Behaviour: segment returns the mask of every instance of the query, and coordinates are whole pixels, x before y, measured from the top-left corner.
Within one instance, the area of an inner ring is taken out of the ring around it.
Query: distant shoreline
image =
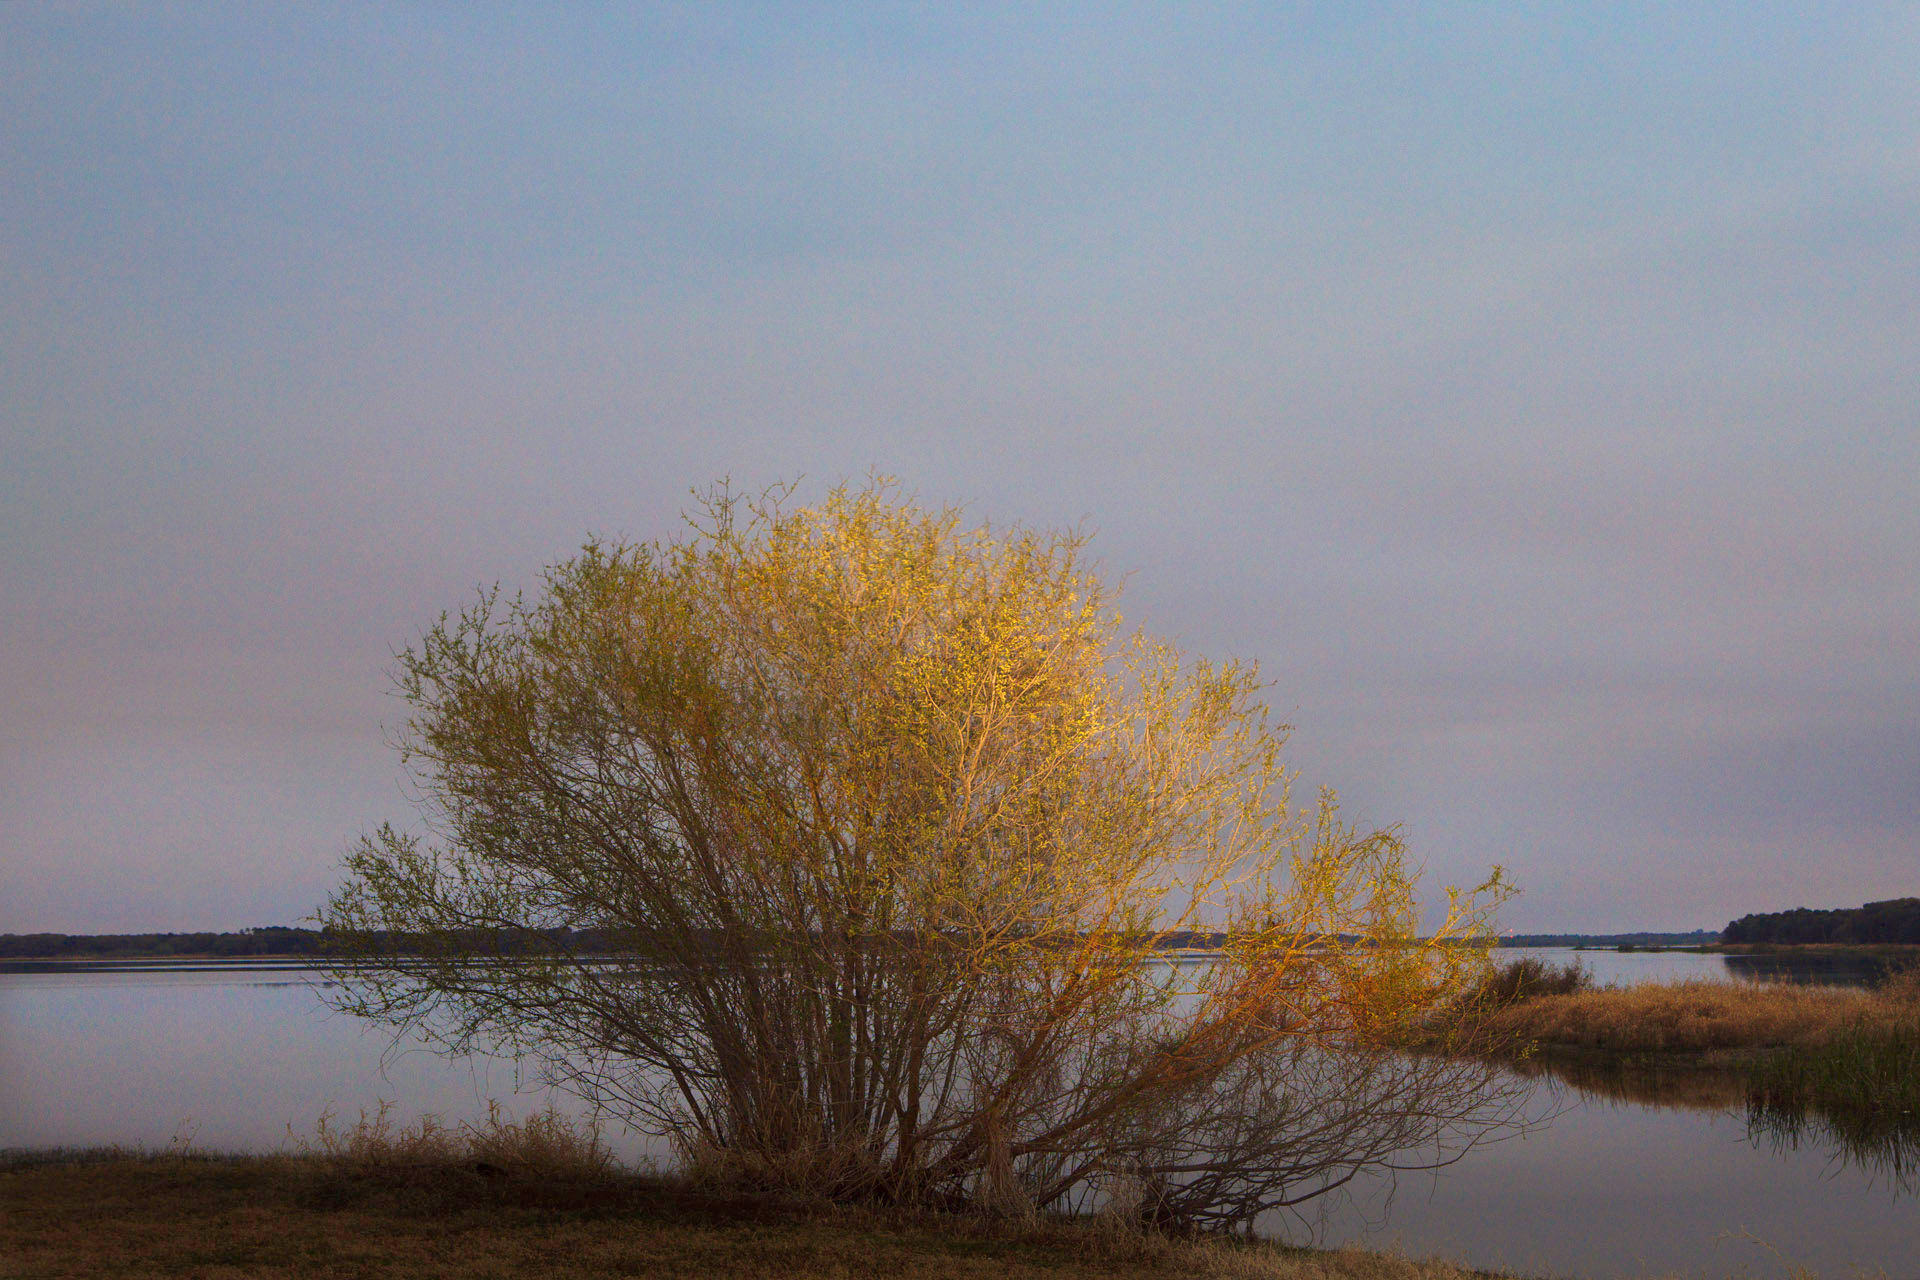
[[[250,969],[261,971],[288,971],[312,969],[331,963],[330,958],[313,954],[289,953],[239,956],[198,955],[110,956],[99,957],[71,956],[10,956],[0,959],[0,974],[119,972],[181,972]]]
[[[0,973],[102,972],[153,969],[295,968],[337,963],[341,958],[329,952],[330,937],[314,929],[270,927],[233,932],[73,935],[53,933],[0,934]],[[1495,939],[1496,948],[1560,948],[1635,952],[1672,951],[1727,955],[1872,956],[1890,960],[1920,957],[1920,943],[1874,943],[1722,941],[1719,932],[1700,930],[1685,933],[1517,934]],[[1169,936],[1157,950],[1170,958],[1200,958],[1221,953],[1223,934],[1185,931]],[[585,956],[621,954],[595,933],[565,931],[565,942]]]
[[[111,972],[208,972],[249,969],[263,972],[305,970],[352,962],[326,953],[289,951],[239,954],[161,952],[100,954],[0,954],[0,974],[106,973]],[[1648,944],[1592,942],[1539,942],[1500,940],[1496,949],[1530,948],[1599,951],[1631,954],[1670,952],[1708,955],[1861,958],[1920,961],[1920,944],[1806,944],[1734,943]],[[1158,953],[1170,959],[1197,960],[1222,954],[1219,948],[1164,948]],[[606,959],[615,959],[618,953],[607,953]]]

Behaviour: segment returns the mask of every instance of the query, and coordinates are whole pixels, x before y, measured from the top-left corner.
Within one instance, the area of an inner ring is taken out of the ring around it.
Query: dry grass
[[[352,1126],[337,1126],[332,1111],[322,1112],[311,1140],[294,1133],[289,1125],[289,1147],[295,1152],[350,1171],[470,1165],[483,1172],[502,1173],[517,1172],[558,1179],[595,1179],[612,1173],[615,1163],[597,1128],[564,1115],[551,1107],[518,1123],[505,1120],[498,1102],[489,1102],[489,1118],[482,1124],[448,1128],[432,1115],[423,1116],[414,1126],[395,1127],[389,1103],[383,1101],[371,1116],[363,1109]]]
[[[1700,981],[1629,986],[1536,996],[1471,1014],[1425,1047],[1439,1051],[1489,1054],[1513,1060],[1525,1071],[1547,1071],[1587,1091],[1655,1105],[1745,1105],[1766,1123],[1817,1118],[1856,1157],[1908,1169],[1920,1147],[1920,972],[1919,968],[1908,970],[1872,992],[1848,988],[1784,985],[1738,985]]]
[[[1511,1042],[1533,1043],[1543,1048],[1646,1054],[1768,1050],[1821,1044],[1862,1027],[1912,1025],[1919,1002],[1914,997],[1915,985],[1910,978],[1902,985],[1871,994],[1850,989],[1777,984],[1743,985],[1703,981],[1613,987],[1525,999],[1484,1016],[1487,1029]]]
[[[1757,1065],[1749,1074],[1755,1101],[1776,1112],[1813,1108],[1862,1143],[1886,1149],[1889,1141],[1905,1151],[1910,1170],[1914,1152],[1920,1149],[1920,969],[1913,969],[1883,987],[1867,1000],[1866,1015],[1814,1042],[1795,1045]]]
[[[1313,1253],[1212,1241],[1188,1242],[1137,1234],[1111,1222],[1014,1224],[839,1208],[812,1202],[707,1198],[682,1185],[608,1170],[570,1182],[526,1171],[485,1175],[466,1162],[432,1164],[419,1142],[389,1144],[395,1162],[383,1164],[365,1140],[350,1154],[236,1158],[124,1155],[15,1162],[0,1169],[0,1271],[10,1278],[163,1277],[428,1277],[444,1280],[519,1277],[571,1280],[619,1276],[771,1277],[798,1280],[886,1276],[1068,1280],[1158,1275],[1236,1280],[1467,1280],[1478,1274],[1449,1265],[1359,1252]]]

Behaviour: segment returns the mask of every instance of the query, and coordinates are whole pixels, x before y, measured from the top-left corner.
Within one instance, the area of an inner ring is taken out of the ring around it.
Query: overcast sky
[[[1260,662],[1304,780],[1334,784],[1357,820],[1401,824],[1436,885],[1505,862],[1526,891],[1503,920],[1514,931],[1714,928],[1743,912],[1920,894],[1920,29],[1912,6],[1125,6],[734,7],[706,1],[681,8],[12,4],[0,17],[0,931],[185,930],[296,922],[318,905],[357,833],[413,812],[384,733],[393,652],[482,583],[524,584],[591,534],[670,536],[691,487],[894,473],[922,497],[995,520],[1089,528],[1130,619],[1206,653]]]

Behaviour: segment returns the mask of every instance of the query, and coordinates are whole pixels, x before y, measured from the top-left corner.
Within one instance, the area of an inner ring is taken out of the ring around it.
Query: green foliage
[[[1755,1096],[1768,1104],[1796,1110],[1815,1107],[1828,1112],[1840,1110],[1920,1116],[1920,1037],[1911,1029],[1863,1026],[1843,1029],[1830,1038],[1814,1044],[1788,1046],[1755,1064],[1749,1076]]]

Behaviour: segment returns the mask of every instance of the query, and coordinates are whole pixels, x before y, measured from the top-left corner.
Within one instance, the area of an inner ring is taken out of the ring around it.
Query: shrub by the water
[[[1098,1201],[1121,1178],[1151,1182],[1154,1220],[1176,1231],[1237,1227],[1369,1171],[1453,1159],[1518,1108],[1501,1074],[1479,1062],[1385,1055],[1381,1039],[1441,1008],[1479,977],[1505,881],[1496,871],[1476,893],[1448,893],[1444,922],[1426,932],[1400,834],[1345,825],[1330,792],[1296,805],[1258,673],[1127,632],[1078,535],[965,525],[957,510],[925,510],[880,481],[798,508],[783,490],[752,500],[714,493],[677,542],[588,545],[524,600],[486,594],[401,654],[399,684],[410,711],[399,737],[433,837],[382,827],[348,855],[347,880],[321,914],[339,945],[337,1005],[454,1052],[502,1049],[631,1126],[669,1137],[703,1174],[852,1201],[971,1206],[1015,1217]],[[1221,948],[1205,966],[1161,965],[1165,952],[1211,935]]]
[[[1524,957],[1494,964],[1481,979],[1407,1034],[1407,1045],[1437,1052],[1503,1056],[1525,1047],[1510,1028],[1494,1028],[1494,1016],[1522,1002],[1552,996],[1564,996],[1593,988],[1593,973],[1577,960],[1555,966],[1538,957]]]
[[[1524,1000],[1543,996],[1566,995],[1592,989],[1595,984],[1592,971],[1577,959],[1558,965],[1551,964],[1539,957],[1523,957],[1515,960],[1497,964],[1478,986],[1471,999],[1483,1007],[1502,1007]]]

